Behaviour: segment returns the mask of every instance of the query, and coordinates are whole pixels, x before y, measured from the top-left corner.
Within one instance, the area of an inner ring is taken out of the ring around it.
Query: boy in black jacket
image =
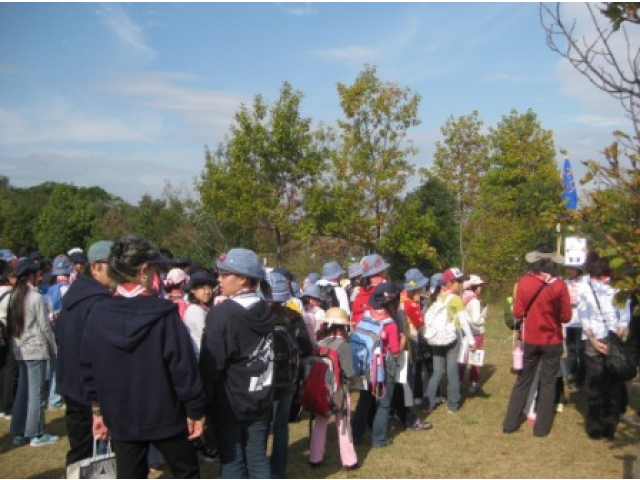
[[[266,455],[269,416],[273,405],[274,394],[272,365],[270,361],[275,320],[273,313],[265,301],[258,296],[257,291],[261,280],[265,279],[265,271],[254,252],[244,249],[232,249],[217,261],[221,294],[228,298],[208,312],[201,346],[200,371],[210,404],[208,409],[214,416],[217,431],[222,478],[270,478],[269,460]]]
[[[70,447],[66,457],[66,465],[91,457],[93,445],[91,404],[84,390],[79,367],[80,347],[86,321],[92,307],[95,303],[111,297],[110,287],[111,283],[108,277],[106,263],[112,242],[101,241],[91,245],[88,251],[88,263],[82,273],[76,276],[76,280],[69,288],[62,300],[62,309],[56,321],[57,328],[58,353],[56,374],[57,392],[63,396],[66,407],[65,418]]]

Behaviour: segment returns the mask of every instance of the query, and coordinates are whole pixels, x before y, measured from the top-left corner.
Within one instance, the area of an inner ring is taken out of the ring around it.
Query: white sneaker
[[[46,445],[53,444],[59,441],[59,437],[47,434],[40,435],[42,436],[32,438],[30,442],[30,447],[40,447]]]

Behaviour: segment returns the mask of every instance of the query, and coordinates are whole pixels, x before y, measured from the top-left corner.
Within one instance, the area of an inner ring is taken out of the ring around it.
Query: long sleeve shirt
[[[563,340],[562,324],[568,322],[572,315],[569,293],[566,283],[556,278],[543,275],[539,276],[531,273],[522,276],[518,282],[514,302],[514,317],[519,318],[526,317],[524,321],[524,331],[523,338],[524,342],[534,345],[544,346],[561,344]],[[527,311],[528,306],[543,283],[547,284],[540,292]]]
[[[597,280],[591,280],[590,282],[581,285],[579,296],[578,314],[583,326],[583,339],[587,339],[587,330],[591,331],[596,339],[602,339],[606,337],[609,331],[616,331],[619,327],[627,328],[630,321],[630,306],[628,302],[623,308],[616,307],[614,303],[614,297],[617,291],[608,283]]]

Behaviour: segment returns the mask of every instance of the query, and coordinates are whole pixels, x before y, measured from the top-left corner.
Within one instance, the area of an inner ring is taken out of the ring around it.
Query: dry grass
[[[509,332],[496,315],[491,318],[485,345],[486,357],[481,390],[474,396],[466,399],[457,415],[448,415],[445,408],[438,409],[429,419],[434,423],[434,430],[420,432],[404,431],[394,420],[389,424],[394,443],[387,448],[372,450],[366,445],[370,435],[365,436],[365,445],[358,447],[357,451],[362,469],[350,472],[341,471],[334,425],[329,426],[326,458],[323,467],[312,470],[308,465],[308,421],[306,417],[299,424],[291,424],[290,459],[289,476],[293,478],[590,478],[632,478],[634,464],[638,451],[639,430],[621,423],[614,442],[590,440],[585,434],[583,417],[586,407],[585,393],[572,393],[564,412],[556,416],[551,434],[544,439],[533,437],[531,426],[526,424],[516,434],[502,435],[502,421],[514,377],[509,370],[511,360]],[[8,431],[9,421],[0,419],[0,478],[64,478],[63,464],[67,446],[62,412],[49,412],[47,416],[47,431],[64,437],[58,445],[39,448],[13,447]],[[637,379],[630,385],[631,406],[640,407],[640,384]],[[219,473],[217,464],[202,464],[202,478],[217,478]],[[170,478],[169,471],[155,477]]]

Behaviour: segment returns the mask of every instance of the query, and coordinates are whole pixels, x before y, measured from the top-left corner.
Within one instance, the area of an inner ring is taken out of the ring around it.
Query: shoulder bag
[[[619,380],[625,382],[634,378],[637,374],[637,366],[631,353],[616,332],[609,330],[600,305],[599,301],[592,283],[588,282],[599,310],[604,324],[607,331],[607,337],[605,340],[609,348],[605,357],[605,367],[608,372]]]

